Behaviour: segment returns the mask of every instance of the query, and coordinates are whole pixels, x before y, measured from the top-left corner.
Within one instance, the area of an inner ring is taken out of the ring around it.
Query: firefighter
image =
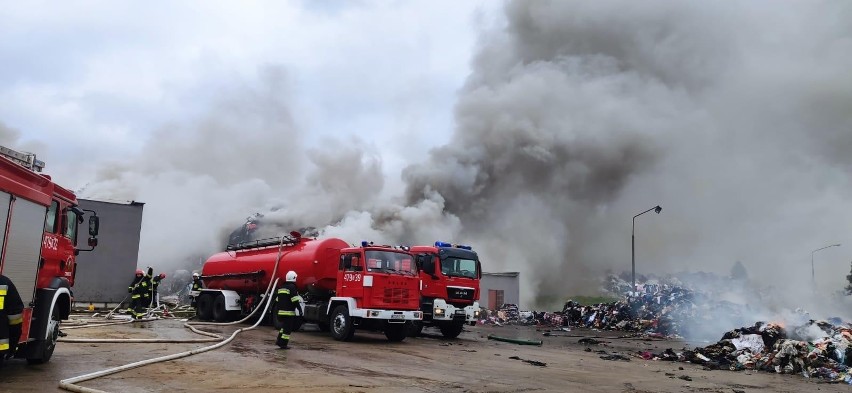
[[[128,293],[130,293],[131,299],[130,305],[128,310],[133,317],[136,318],[136,311],[139,307],[142,300],[141,295],[137,290],[137,288],[143,279],[144,273],[141,269],[137,269],[135,273],[134,279],[128,288]]]
[[[166,278],[165,272],[158,275],[152,278],[152,307],[159,308],[159,302],[158,287],[161,281]]]
[[[4,357],[10,357],[14,356],[22,330],[22,314],[24,307],[22,300],[16,288],[10,279],[4,275],[0,275],[0,363]]]
[[[200,293],[200,291],[204,288],[203,283],[201,280],[201,277],[199,273],[195,272],[192,276],[192,284],[190,292],[191,301],[191,305],[193,308],[196,307],[196,298]]]
[[[148,267],[145,275],[141,277],[141,278],[132,291],[133,296],[131,297],[137,300],[136,306],[133,310],[134,319],[141,319],[147,314],[147,308],[151,302],[151,293],[153,269],[152,267]]]
[[[279,332],[277,337],[276,344],[282,349],[289,349],[288,345],[296,317],[296,310],[299,310],[299,315],[303,315],[301,304],[303,301],[297,290],[296,285],[297,274],[293,271],[289,271],[286,275],[284,285],[276,292],[276,302],[278,306],[277,318],[278,317],[282,327]]]

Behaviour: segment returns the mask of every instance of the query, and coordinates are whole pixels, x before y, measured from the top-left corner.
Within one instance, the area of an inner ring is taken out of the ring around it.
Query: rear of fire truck
[[[33,154],[20,152],[0,146],[0,272],[4,280],[0,288],[0,362],[9,358],[23,358],[33,365],[50,361],[59,335],[59,321],[68,318],[71,309],[72,295],[71,291],[76,273],[76,255],[81,251],[91,251],[97,245],[98,218],[94,212],[89,211],[89,249],[81,250],[76,247],[78,224],[83,223],[86,212],[78,208],[74,193],[53,183],[50,177],[40,173],[45,164]]]

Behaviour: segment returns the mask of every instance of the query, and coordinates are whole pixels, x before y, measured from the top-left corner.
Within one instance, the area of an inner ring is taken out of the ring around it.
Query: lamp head
[[[654,208],[655,213],[659,214],[660,213],[662,209],[659,205]]]

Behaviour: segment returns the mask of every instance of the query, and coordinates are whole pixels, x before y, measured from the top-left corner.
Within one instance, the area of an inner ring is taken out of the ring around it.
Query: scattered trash
[[[614,352],[608,355],[600,356],[601,359],[606,360],[611,360],[615,361],[620,360],[629,362],[631,359],[628,357]]]
[[[546,363],[538,361],[530,360],[523,359],[517,356],[512,356],[508,358],[511,359],[516,360],[520,360],[526,363],[537,366],[542,367],[546,367],[547,365]]]
[[[505,342],[513,343],[521,345],[534,345],[541,346],[543,341],[539,340],[513,339],[511,338],[501,337],[492,335],[488,335],[487,337],[489,340],[493,340]]]
[[[678,377],[679,379],[687,381],[692,381],[692,378],[690,376],[684,375],[682,375]]]
[[[579,342],[577,343],[591,345],[596,345],[604,343],[603,341],[600,341],[593,338],[583,338],[577,341]]]

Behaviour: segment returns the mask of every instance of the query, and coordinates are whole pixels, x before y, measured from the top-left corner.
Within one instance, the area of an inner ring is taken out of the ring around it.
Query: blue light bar
[[[455,245],[456,249],[457,248],[468,250],[472,250],[472,247],[467,245]]]
[[[362,247],[367,247],[369,244],[369,242],[367,241],[362,241],[361,244]]]
[[[449,243],[444,242],[440,241],[436,241],[435,243],[435,247],[451,247],[453,246]]]

